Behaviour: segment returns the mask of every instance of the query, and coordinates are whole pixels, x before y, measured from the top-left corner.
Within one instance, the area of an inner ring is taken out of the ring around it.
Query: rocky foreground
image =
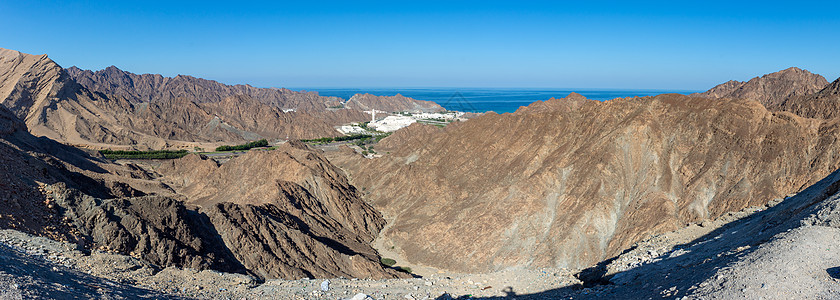
[[[811,299],[828,299],[840,294],[840,258],[835,254],[840,247],[840,173],[834,173],[800,193],[784,200],[777,199],[764,206],[750,208],[643,240],[617,257],[581,271],[561,269],[513,269],[482,274],[456,274],[442,271],[422,278],[373,280],[343,279],[260,280],[246,275],[173,268],[160,269],[131,257],[98,251],[83,253],[75,244],[63,243],[10,230],[0,231],[0,246],[5,250],[0,257],[0,285],[6,288],[0,297],[51,297],[70,295],[75,298],[105,297],[115,299],[148,298],[275,299],[409,299],[494,298],[541,299],[668,298],[699,299],[718,298]]]

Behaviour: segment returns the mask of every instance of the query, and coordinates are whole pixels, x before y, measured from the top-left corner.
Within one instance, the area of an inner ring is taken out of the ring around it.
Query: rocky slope
[[[309,277],[372,277],[397,276],[397,272],[384,270],[379,264],[379,255],[369,244],[385,224],[380,214],[362,200],[359,193],[348,181],[343,172],[331,164],[320,154],[299,143],[290,142],[273,151],[252,151],[218,166],[213,160],[193,155],[162,165],[159,170],[177,191],[188,198],[188,203],[199,205],[217,227],[224,242],[231,246],[237,258],[247,267],[266,277],[296,278]]]
[[[768,109],[779,111],[787,111],[805,117],[812,118],[831,119],[840,117],[840,78],[816,93],[807,95],[790,97],[775,105],[771,105]]]
[[[732,81],[727,82],[714,87],[706,92],[693,94],[691,95],[710,98],[738,98],[755,100],[768,107],[776,106],[787,99],[792,97],[809,95],[817,92],[828,85],[828,81],[823,77],[795,67],[792,67],[781,71],[764,75],[760,77],[756,77],[746,82]]]
[[[356,94],[346,101],[345,107],[366,111],[373,109],[388,112],[410,112],[414,113],[431,112],[440,112],[446,110],[435,102],[418,100],[403,96],[400,94],[393,96],[378,96],[366,94]]]
[[[798,117],[788,113],[771,113],[756,101],[740,99],[713,100],[672,94],[653,97],[592,101],[573,94],[566,98],[535,103],[512,114],[486,114],[467,122],[452,124],[442,131],[424,131],[383,157],[371,160],[338,152],[332,159],[351,173],[354,183],[367,189],[367,198],[389,219],[390,227],[384,231],[385,247],[393,246],[406,258],[418,264],[459,271],[491,271],[513,266],[579,268],[617,254],[649,235],[682,228],[685,224],[715,217],[753,205],[761,205],[770,199],[800,190],[840,167],[836,154],[840,147],[838,123]]]
[[[148,181],[143,172],[124,166],[109,164],[81,150],[63,145],[48,139],[35,137],[27,132],[25,124],[4,107],[0,107],[0,208],[0,228],[10,228],[63,240],[76,240],[75,233],[56,213],[58,208],[55,203],[43,194],[42,190],[45,185],[59,183],[98,197],[113,197],[136,196],[146,194],[140,190],[155,191],[163,189],[160,184]]]
[[[768,206],[754,207],[746,211],[729,214],[714,222],[708,221],[648,239],[636,245],[630,250],[582,273],[587,274],[591,288],[582,293],[579,289],[565,288],[529,295],[533,298],[573,296],[578,299],[630,298],[639,299],[666,297],[689,299],[732,299],[736,298],[777,299],[833,299],[840,295],[837,252],[840,229],[837,221],[840,214],[840,172],[835,172],[794,196],[771,201]]]

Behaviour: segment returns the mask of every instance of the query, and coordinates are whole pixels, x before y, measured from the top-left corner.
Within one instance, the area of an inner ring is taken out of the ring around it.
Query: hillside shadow
[[[116,282],[92,276],[51,262],[37,256],[24,253],[19,249],[15,249],[0,243],[0,274],[0,278],[4,278],[0,284],[0,298],[19,299],[33,298],[54,299],[113,299],[191,299],[172,295],[167,295],[160,292]]]
[[[45,137],[36,137],[23,130],[21,130],[6,138],[10,142],[18,146],[21,150],[30,152],[37,156],[42,156],[47,155],[52,156],[77,168],[84,170],[102,174],[109,172],[93,162],[102,160],[94,157],[86,151],[75,147],[66,145]]]
[[[832,278],[836,279],[840,279],[840,267],[831,267],[833,268],[828,268],[826,271],[829,275]]]
[[[214,263],[211,269],[224,272],[235,273],[253,276],[261,283],[264,282],[264,278],[250,271],[238,260],[233,252],[225,243],[221,235],[208,216],[204,213],[196,210],[186,209],[186,214],[185,219],[189,222],[189,226],[193,227],[195,232],[200,236],[200,239],[205,246],[203,248],[208,252],[201,255],[206,255],[212,253],[215,258]]]
[[[736,261],[741,257],[753,252],[762,244],[772,239],[775,235],[799,226],[799,221],[810,208],[834,194],[840,190],[840,170],[837,170],[794,196],[786,199],[774,206],[729,223],[687,243],[676,245],[673,250],[689,251],[684,254],[678,255],[671,251],[658,257],[654,261],[607,276],[607,266],[620,256],[610,258],[580,272],[576,276],[583,283],[530,294],[517,294],[510,286],[502,291],[506,296],[481,297],[465,296],[455,298],[445,294],[435,299],[553,299],[573,297],[575,299],[627,299],[678,298],[687,295],[690,289],[695,288],[701,283],[715,276],[716,272]],[[840,266],[825,270],[831,277],[840,279]],[[632,248],[622,253],[630,252]]]

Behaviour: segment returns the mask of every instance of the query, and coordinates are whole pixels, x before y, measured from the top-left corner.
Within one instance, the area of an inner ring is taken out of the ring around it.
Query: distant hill
[[[168,78],[158,74],[144,74],[140,75],[124,71],[114,66],[97,71],[82,70],[74,66],[67,69],[67,73],[77,82],[91,91],[120,96],[133,103],[176,99],[180,98],[199,103],[212,102],[219,102],[229,97],[236,96],[244,96],[281,109],[294,109],[298,111],[323,111],[328,107],[337,106],[343,99],[335,97],[326,97],[320,96],[315,92],[297,92],[286,89],[270,88],[258,88],[247,85],[227,85],[214,81],[183,75]]]
[[[711,98],[733,98],[750,99],[758,101],[763,105],[767,107],[774,107],[789,98],[799,96],[803,96],[815,93],[824,88],[829,82],[822,76],[796,67],[792,67],[784,70],[764,75],[760,77],[756,77],[746,82],[741,82],[732,80],[714,87],[706,92],[693,94],[690,96],[697,96]]]
[[[376,96],[369,94],[356,94],[349,99],[345,104],[346,107],[358,109],[367,111],[373,109],[388,112],[410,112],[414,113],[433,112],[440,112],[446,110],[435,102],[427,101],[417,100],[398,94],[394,96]]]
[[[818,92],[812,94],[790,97],[768,108],[779,111],[787,111],[805,117],[814,118],[831,119],[840,117],[840,79],[833,82]]]
[[[760,102],[769,110],[776,112],[789,112],[807,118],[831,119],[840,117],[840,78],[829,84],[822,76],[795,67],[754,78],[747,82],[730,81],[716,86],[705,92],[690,95],[711,98],[739,98],[756,100]]]

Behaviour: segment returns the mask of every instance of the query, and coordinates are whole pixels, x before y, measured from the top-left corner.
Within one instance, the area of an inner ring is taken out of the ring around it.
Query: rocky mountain
[[[388,112],[411,112],[415,113],[430,112],[440,112],[446,110],[435,102],[412,99],[399,94],[392,96],[377,96],[365,93],[366,94],[357,94],[353,96],[344,103],[345,107],[366,111],[373,109]]]
[[[371,160],[341,152],[330,159],[349,171],[356,185],[366,188],[368,200],[390,221],[383,233],[385,247],[392,247],[413,263],[457,271],[480,272],[515,266],[580,268],[618,254],[643,238],[724,214],[799,191],[840,167],[836,154],[840,148],[838,122],[803,118],[787,113],[772,113],[757,101],[745,99],[709,99],[672,94],[650,97],[592,101],[575,94],[565,98],[538,102],[507,115],[489,113],[469,121],[451,124],[443,130],[417,130],[414,137],[397,143],[387,156]]]
[[[380,266],[378,253],[369,245],[385,222],[380,215],[361,200],[359,195],[340,170],[329,164],[321,155],[301,144],[287,144],[276,151],[254,152],[219,167],[214,162],[192,155],[162,167],[168,173],[166,179],[178,178],[180,184],[161,181],[159,173],[130,164],[117,165],[92,156],[86,152],[28,133],[24,124],[7,109],[0,106],[0,228],[9,228],[78,244],[81,248],[129,255],[159,268],[174,267],[213,270],[251,274],[260,278],[331,278],[340,276],[358,278],[393,278],[407,275]],[[196,186],[204,183],[219,184],[214,191],[221,192],[238,184],[241,188],[253,187],[254,193],[236,193],[239,197],[206,199],[194,202],[202,205],[198,207],[176,199],[192,198],[199,188],[209,189],[215,186]]]
[[[367,120],[368,116],[364,112],[353,110],[330,110],[326,108],[334,99],[311,93],[300,93],[276,89],[260,89],[242,85],[230,86],[211,81],[184,76],[167,78],[156,75],[136,75],[113,68],[96,73],[74,69],[65,70],[44,55],[38,56],[2,49],[0,56],[0,103],[25,121],[27,127],[33,134],[72,144],[102,147],[109,145],[125,145],[139,148],[192,147],[199,143],[225,142],[234,143],[257,139],[313,138],[340,135],[333,126],[353,121]],[[300,111],[284,111],[283,106],[296,105],[305,108]]]
[[[293,109],[301,111],[323,111],[327,108],[340,104],[342,99],[335,97],[323,97],[314,92],[297,92],[286,89],[270,88],[258,88],[247,85],[226,85],[219,82],[183,75],[168,78],[158,74],[144,74],[140,75],[124,71],[114,66],[97,71],[83,70],[73,66],[65,70],[71,77],[80,84],[92,91],[110,95],[120,96],[132,102],[150,102],[158,100],[171,100],[181,98],[200,103],[207,102],[219,102],[226,98],[234,96],[246,96],[257,100],[261,103],[273,106],[282,109]]]
[[[768,107],[775,106],[789,98],[799,96],[803,96],[815,93],[824,88],[829,83],[826,79],[820,75],[811,73],[809,71],[800,69],[795,67],[792,67],[781,71],[764,75],[760,77],[756,77],[746,82],[741,82],[732,80],[714,87],[706,92],[693,94],[692,96],[712,98],[739,98],[756,100]]]
[[[807,95],[790,97],[777,104],[769,106],[768,109],[779,111],[787,111],[804,117],[813,118],[831,119],[840,117],[840,78],[816,93]]]

